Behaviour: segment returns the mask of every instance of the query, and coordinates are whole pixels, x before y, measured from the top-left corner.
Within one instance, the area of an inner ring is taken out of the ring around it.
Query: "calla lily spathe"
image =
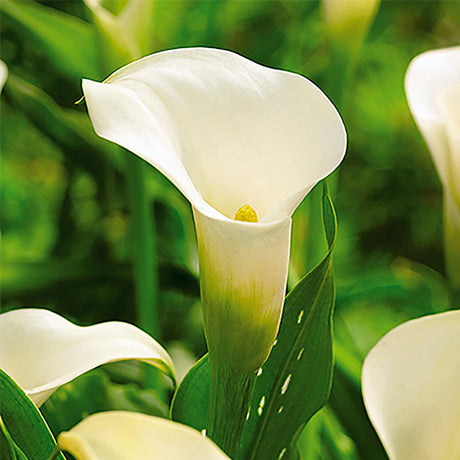
[[[446,259],[448,271],[454,287],[460,287],[460,109],[460,46],[426,52],[413,59],[408,68],[405,80],[405,86],[408,103],[416,123],[430,150],[442,184],[444,189],[446,246]]]
[[[425,317],[407,322],[392,330],[378,342],[365,359],[362,374],[362,386],[365,405],[370,418],[391,460],[456,460],[460,458],[460,393],[459,389],[460,375],[460,310]]]
[[[167,352],[153,339],[135,326],[120,322],[108,322],[81,328],[49,310],[28,308],[15,310],[0,315],[0,368],[13,377],[35,403],[39,406],[59,387],[86,372],[100,365],[116,361],[134,359],[153,365],[174,378],[174,366]]]
[[[6,81],[8,76],[8,69],[5,63],[1,60],[0,61],[0,94]]]
[[[192,204],[197,232],[200,257],[200,270],[205,329],[211,355],[251,370],[257,369],[267,357],[277,332],[285,293],[290,241],[291,215],[297,206],[318,181],[330,174],[341,162],[345,153],[346,135],[340,116],[325,95],[312,83],[302,76],[261,66],[229,51],[204,48],[189,48],[161,52],[132,63],[115,72],[103,84],[84,79],[83,88],[92,123],[100,136],[117,143],[141,157],[168,177]],[[235,220],[241,207],[247,205],[257,217],[258,223]]]
[[[108,411],[89,416],[69,431],[59,434],[58,441],[61,449],[68,451],[78,460],[143,460],[147,458],[175,460],[230,460],[215,444],[195,430],[187,426],[160,418],[137,413],[118,411]]]

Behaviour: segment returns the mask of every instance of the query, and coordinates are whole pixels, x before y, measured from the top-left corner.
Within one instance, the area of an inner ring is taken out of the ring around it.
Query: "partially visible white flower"
[[[148,458],[154,459],[175,460],[230,460],[210,439],[203,436],[197,431],[187,426],[160,418],[137,413],[118,411],[100,412],[89,416],[69,431],[61,433],[58,438],[60,448],[71,453],[78,460],[144,460]]]
[[[413,59],[408,68],[405,80],[405,86],[408,103],[416,123],[430,150],[442,184],[444,188],[446,219],[446,250],[448,267],[453,284],[460,287],[460,108],[460,46],[426,52]]]
[[[2,90],[4,85],[6,82],[8,75],[8,69],[5,63],[1,60],[0,61],[0,94]]]
[[[421,318],[404,323],[391,331],[380,340],[365,359],[362,372],[362,386],[365,405],[370,418],[391,460],[458,460],[460,456],[460,309]]]
[[[322,0],[322,10],[327,29],[337,46],[350,48],[354,51],[360,45],[373,21],[379,6],[381,0]]]
[[[39,406],[59,387],[86,372],[103,364],[115,361],[136,359],[152,365],[174,378],[174,366],[167,352],[153,339],[135,326],[120,322],[108,322],[86,327],[77,326],[51,311],[40,309],[26,308],[0,314],[0,368],[13,377],[35,403]]]
[[[84,80],[83,88],[91,119],[97,133],[102,137],[122,145],[153,165],[176,185],[193,206],[200,254],[200,271],[205,330],[211,355],[244,373],[257,369],[267,357],[277,332],[285,293],[290,241],[291,215],[306,194],[340,164],[345,153],[346,133],[339,115],[327,97],[312,83],[302,76],[261,66],[229,51],[203,48],[189,48],[166,51],[149,56],[122,68],[102,83]]]
[[[405,86],[408,103],[414,118],[429,147],[443,185],[446,191],[451,194],[460,208],[460,65],[460,46],[426,52],[413,59],[408,68],[405,80]]]
[[[94,20],[104,39],[109,42],[109,47],[103,47],[102,51],[103,55],[102,58],[107,61],[107,65],[114,65],[119,66],[119,60],[122,59],[129,61],[136,59],[147,53],[151,52],[153,32],[153,24],[155,0],[133,0],[119,1],[111,0],[107,1],[101,0],[84,0],[85,3],[92,12]],[[107,6],[117,7],[118,11],[111,11]],[[104,56],[104,54],[114,54],[114,56]]]

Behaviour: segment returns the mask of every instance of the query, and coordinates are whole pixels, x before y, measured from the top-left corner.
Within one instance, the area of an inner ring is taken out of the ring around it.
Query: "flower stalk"
[[[151,207],[151,201],[146,190],[144,173],[142,161],[131,155],[126,155],[127,167],[126,173],[128,190],[130,215],[131,219],[130,232],[131,252],[134,275],[136,303],[138,312],[138,322],[141,328],[154,337],[159,337],[160,333],[158,307],[158,266],[156,240],[156,236],[153,213]]]

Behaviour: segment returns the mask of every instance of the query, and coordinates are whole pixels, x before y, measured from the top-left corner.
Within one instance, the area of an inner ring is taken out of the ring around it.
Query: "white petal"
[[[458,209],[460,210],[460,74],[459,80],[457,85],[446,87],[440,93],[437,101],[446,132],[447,142],[449,150],[449,155],[447,169],[449,176],[448,180],[449,184],[449,191],[456,200]],[[460,61],[460,52],[458,58]],[[460,240],[460,233],[458,236]]]
[[[140,360],[155,366],[173,377],[173,364],[167,352],[154,340],[144,332],[132,325],[120,322],[108,322],[86,327],[77,326],[51,311],[40,309],[18,309],[0,315],[0,366],[18,382],[37,405],[41,405],[57,388],[89,370],[109,362],[132,359]]]
[[[215,444],[192,428],[165,419],[129,412],[113,411],[115,412],[104,412],[89,416],[68,432],[61,433],[58,438],[61,449],[68,451],[78,460],[144,460],[148,458],[154,460],[230,460]]]
[[[5,83],[7,79],[8,73],[8,69],[6,65],[3,61],[0,60],[0,94],[2,90]]]
[[[369,416],[391,460],[457,460],[460,456],[460,310],[419,318],[405,323],[389,332],[371,351],[365,360],[362,375],[363,396]]]
[[[306,193],[320,180],[332,172],[342,160],[345,151],[346,135],[340,116],[325,95],[306,78],[292,73],[266,68],[229,51],[201,48],[189,48],[161,52],[135,62],[119,70],[103,84],[84,80],[83,87],[91,119],[98,134],[129,149],[159,169],[177,186],[200,212],[217,217],[231,219],[238,208],[247,202],[254,207],[264,221],[279,220],[289,216]],[[219,216],[211,207],[216,209],[224,216]]]
[[[444,187],[450,188],[451,184],[449,178],[450,149],[445,130],[444,120],[439,105],[439,97],[444,89],[459,84],[460,80],[460,46],[432,51],[428,51],[414,58],[407,71],[405,79],[405,88],[409,106],[416,122],[430,149]]]
[[[219,220],[208,217],[195,209],[194,212],[200,256],[200,272],[203,313],[208,346],[211,354],[224,362],[231,368],[237,368],[251,372],[260,367],[267,357],[277,334],[285,293],[288,267],[291,219],[269,224],[254,224]]]

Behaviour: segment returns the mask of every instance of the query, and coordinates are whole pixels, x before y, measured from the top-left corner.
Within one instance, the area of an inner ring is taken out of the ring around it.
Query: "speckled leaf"
[[[332,316],[335,294],[332,260],[331,255],[336,235],[336,218],[326,185],[323,194],[323,218],[329,250],[320,264],[304,277],[286,298],[279,334],[269,358],[258,373],[243,433],[241,449],[239,458],[247,460],[263,459],[268,460],[279,460],[286,457],[295,444],[301,430],[312,416],[316,412],[326,403],[330,392],[333,364],[332,341]]]

